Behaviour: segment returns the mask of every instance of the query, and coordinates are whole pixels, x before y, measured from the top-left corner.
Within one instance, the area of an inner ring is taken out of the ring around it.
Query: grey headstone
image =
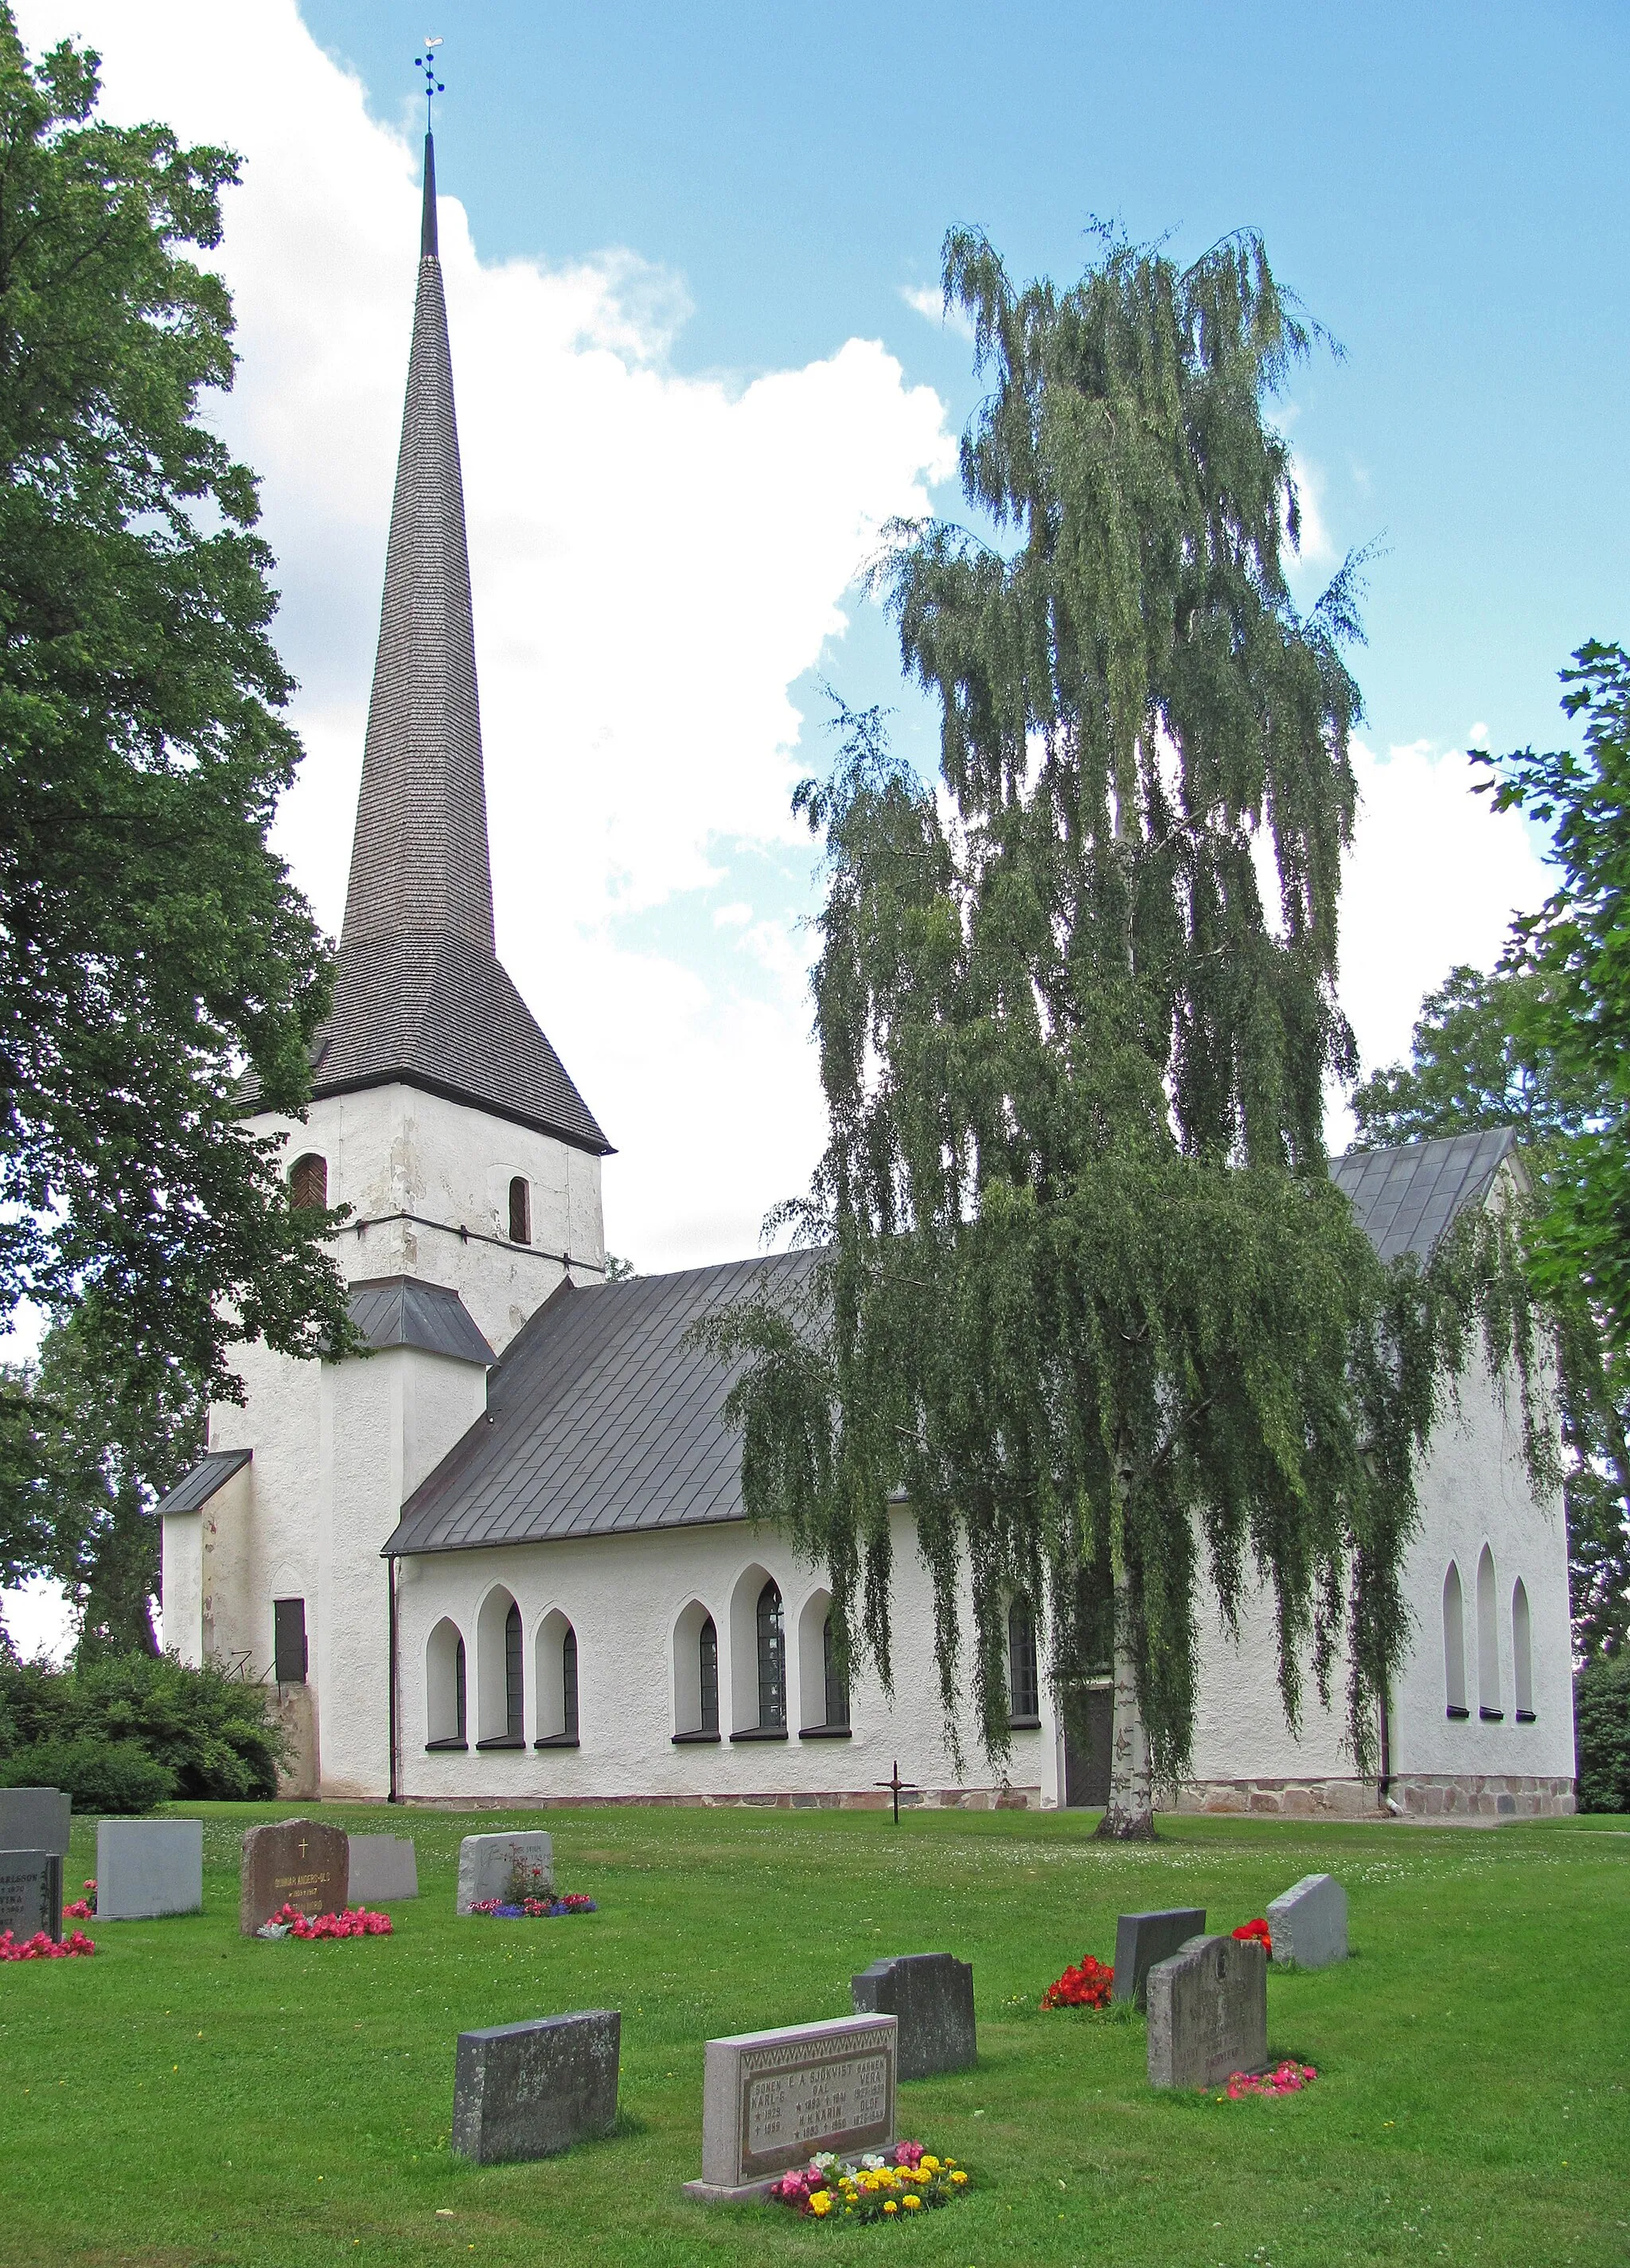
[[[1306,1875],[1267,1907],[1266,1918],[1271,1929],[1274,1962],[1313,1970],[1343,1960],[1347,1956],[1347,1907],[1345,1891],[1333,1875],[1320,1874]]]
[[[458,2039],[452,2148],[479,2163],[532,2160],[558,2154],[579,2141],[611,2132],[617,2110],[620,2016],[616,2010],[591,2010],[460,2034]]]
[[[412,1838],[375,1835],[349,1837],[349,1900],[353,1906],[418,1897],[415,1849]]]
[[[1148,1975],[1148,2078],[1153,2087],[1182,2089],[1211,2088],[1234,2073],[1261,2070],[1267,2063],[1267,1954],[1260,1943],[1217,1935],[1194,1938],[1179,1954],[1153,1966]]]
[[[198,1820],[102,1820],[97,1829],[96,1904],[98,1922],[196,1912],[202,1907],[202,1822]]]
[[[0,1931],[10,1930],[19,1943],[44,1931],[52,1940],[61,1941],[62,1859],[56,1852],[28,1850],[0,1850]]]
[[[1174,1909],[1122,1914],[1118,1918],[1111,2001],[1131,2000],[1136,2008],[1145,2009],[1148,1972],[1153,1965],[1174,1956],[1189,1940],[1205,1932],[1206,1910]]]
[[[882,1958],[852,1978],[852,2002],[856,2014],[889,2014],[898,2020],[897,2077],[904,2081],[973,2067],[977,2059],[973,1967],[943,1953]]]
[[[341,1910],[349,1902],[349,1838],[343,1830],[307,1819],[300,1818],[253,1828],[243,1836],[240,1889],[240,1933],[252,1935],[287,1904],[307,1916]]]
[[[898,2025],[893,2015],[877,2014],[715,2039],[705,2043],[702,2178],[686,2184],[687,2193],[704,2202],[738,2202],[764,2196],[775,2176],[819,2152],[859,2153],[888,2150],[895,2140]]]
[[[45,1852],[64,1859],[68,1853],[71,1821],[71,1798],[66,1792],[48,1787],[22,1787],[0,1790],[0,1851],[26,1850]]]
[[[530,1884],[528,1894],[551,1897],[554,1894],[551,1836],[544,1830],[474,1835],[462,1839],[460,1846],[456,1912],[467,1916],[474,1905],[494,1899],[508,1904],[518,1873]]]

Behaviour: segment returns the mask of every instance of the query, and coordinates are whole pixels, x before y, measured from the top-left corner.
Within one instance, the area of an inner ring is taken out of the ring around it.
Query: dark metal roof
[[[209,1452],[153,1508],[154,1514],[183,1513],[199,1510],[232,1476],[251,1462],[253,1452],[247,1448]]]
[[[349,1318],[371,1349],[411,1347],[489,1367],[497,1359],[455,1290],[401,1275],[353,1282],[347,1302]]]
[[[538,1128],[599,1155],[610,1152],[606,1139],[496,955],[482,747],[464,504],[445,306],[436,241],[433,144],[427,135],[422,254],[382,608],[333,1011],[313,1045],[313,1092],[318,1097],[402,1080]],[[259,1085],[250,1078],[239,1092],[244,1108],[255,1108]]]
[[[1331,1180],[1348,1197],[1355,1218],[1385,1262],[1408,1251],[1424,1261],[1457,1214],[1469,1204],[1485,1201],[1502,1163],[1515,1151],[1515,1136],[1509,1127],[1420,1142],[1375,1152],[1353,1151],[1330,1161]]]
[[[795,1302],[808,1284],[815,1256],[798,1253],[587,1288],[562,1285],[518,1333],[488,1380],[488,1410],[408,1500],[385,1553],[398,1556],[712,1523],[741,1519],[739,1439],[723,1423],[723,1406],[734,1374],[684,1341],[693,1323],[712,1309],[760,1288]]]

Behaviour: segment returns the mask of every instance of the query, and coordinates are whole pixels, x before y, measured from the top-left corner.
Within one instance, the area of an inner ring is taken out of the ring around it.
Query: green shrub
[[[19,1749],[0,1764],[0,1786],[49,1786],[69,1792],[76,1814],[138,1815],[151,1812],[174,1793],[173,1775],[134,1742],[82,1740],[42,1742]]]
[[[176,1656],[127,1655],[98,1659],[66,1671],[43,1664],[0,1661],[0,1761],[42,1744],[131,1744],[169,1774],[174,1794],[187,1800],[254,1800],[273,1796],[285,1741],[271,1713],[274,1695],[268,1688],[224,1676],[212,1667],[188,1668]]]
[[[1623,1653],[1590,1662],[1576,1677],[1575,1692],[1577,1789],[1579,1808],[1583,1812],[1612,1813],[1630,1811],[1630,1655]]]

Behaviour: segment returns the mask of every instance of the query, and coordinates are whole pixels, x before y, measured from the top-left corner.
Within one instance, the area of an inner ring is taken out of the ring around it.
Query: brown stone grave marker
[[[243,1836],[240,1892],[240,1933],[253,1935],[286,1904],[308,1916],[341,1910],[349,1901],[349,1837],[342,1830],[306,1819],[296,1819],[253,1828]]]

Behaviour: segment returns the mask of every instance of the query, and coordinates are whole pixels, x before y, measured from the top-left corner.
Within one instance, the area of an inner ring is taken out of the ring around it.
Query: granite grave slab
[[[378,1835],[351,1835],[349,1838],[349,1902],[353,1905],[379,1904],[418,1896],[415,1848],[412,1838]]]
[[[620,2015],[617,2010],[591,2010],[459,2034],[457,2051],[452,2149],[477,2163],[528,2161],[560,2154],[578,2141],[608,2134],[615,2120],[618,2097]]]
[[[886,2151],[895,2141],[898,2020],[881,2013],[725,2037],[705,2043],[702,2178],[685,2184],[687,2195],[704,2202],[744,2202],[763,2198],[776,2176],[826,2150],[847,2155]]]
[[[456,1912],[467,1916],[475,1905],[493,1899],[508,1903],[518,1874],[528,1883],[527,1894],[552,1897],[554,1885],[551,1836],[545,1830],[525,1830],[466,1836],[460,1843]]]
[[[0,1790],[0,1851],[19,1850],[41,1851],[64,1859],[68,1853],[71,1821],[71,1798],[66,1792],[51,1787],[22,1787]]]
[[[43,1931],[55,1941],[62,1940],[62,1859],[56,1852],[28,1850],[0,1850],[0,1931],[10,1930],[19,1943]]]
[[[977,2061],[973,1969],[947,1953],[883,1957],[852,1978],[852,2000],[856,2014],[890,2014],[898,2020],[897,2079],[909,2080],[973,2067]]]
[[[253,1828],[243,1836],[240,1891],[240,1933],[252,1935],[286,1904],[307,1916],[341,1910],[349,1902],[349,1837],[342,1830],[308,1819],[296,1819]]]
[[[1205,1909],[1171,1909],[1123,1914],[1118,1917],[1111,2002],[1130,1999],[1140,2011],[1147,2006],[1147,1978],[1150,1967],[1176,1955],[1190,1939],[1204,1933],[1206,1918]]]
[[[1148,2030],[1147,2068],[1151,2087],[1192,2090],[1215,2087],[1234,2073],[1261,2070],[1267,2064],[1267,1952],[1260,1943],[1215,1935],[1193,1938],[1178,1955],[1152,1966],[1147,1978]]]
[[[195,1820],[102,1820],[98,1824],[96,1881],[97,1920],[103,1921],[144,1918],[197,1911],[202,1907],[202,1821]]]
[[[1306,1875],[1267,1907],[1267,1914],[1273,1941],[1274,1962],[1302,1969],[1317,1969],[1347,1958],[1347,1904],[1345,1891],[1336,1879],[1325,1873]]]

